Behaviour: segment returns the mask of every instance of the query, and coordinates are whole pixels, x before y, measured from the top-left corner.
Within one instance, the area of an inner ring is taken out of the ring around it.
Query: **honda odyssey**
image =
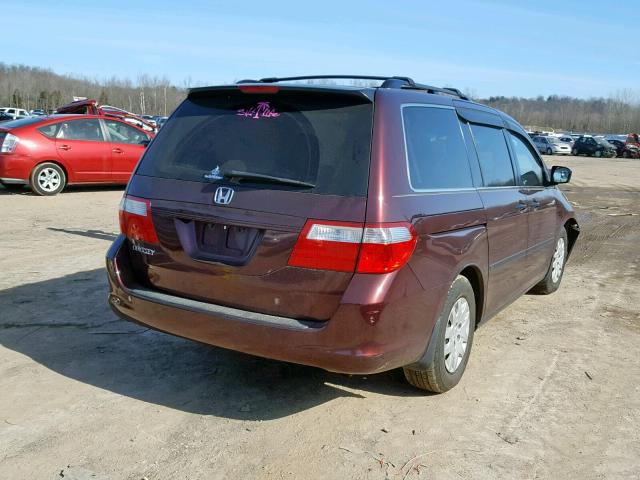
[[[556,185],[570,181],[571,171],[564,167],[547,168],[523,128],[508,115],[471,101],[456,89],[421,85],[406,77],[365,77],[382,83],[377,87],[301,84],[294,81],[326,78],[321,76],[246,80],[235,85],[193,88],[147,149],[129,183],[120,207],[120,233],[107,254],[110,305],[121,317],[175,335],[268,358],[310,365],[336,372],[367,374],[403,367],[408,382],[422,389],[443,393],[458,383],[469,359],[475,328],[528,291],[548,294],[559,288],[567,259],[580,231],[571,206]]]

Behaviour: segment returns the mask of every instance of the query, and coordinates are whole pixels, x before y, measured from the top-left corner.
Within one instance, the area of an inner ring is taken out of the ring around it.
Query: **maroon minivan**
[[[406,77],[365,77],[382,82],[378,88],[295,83],[323,76],[242,81],[237,85],[193,88],[147,149],[129,183],[120,208],[121,233],[107,254],[111,306],[121,317],[175,335],[260,356],[316,366],[335,372],[365,374],[403,367],[408,382],[420,388],[441,393],[455,386],[466,368],[475,328],[526,292],[552,293],[560,286],[564,265],[580,231],[571,207],[556,185],[570,181],[571,171],[564,167],[546,168],[523,128],[508,115],[471,101],[457,90],[418,84]]]

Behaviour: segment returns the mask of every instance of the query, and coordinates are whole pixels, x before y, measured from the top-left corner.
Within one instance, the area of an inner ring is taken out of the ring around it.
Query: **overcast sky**
[[[0,0],[3,12],[2,61],[49,68],[58,73],[77,74],[100,79],[113,76],[135,78],[141,73],[166,77],[181,87],[189,78],[191,85],[227,83],[236,79],[286,75],[338,73],[409,76],[420,82],[441,86],[453,86],[483,97],[492,95],[527,96],[562,94],[584,97],[607,96],[628,88],[640,93],[640,66],[638,40],[640,29],[640,1],[557,1],[539,0],[535,2],[479,1],[352,1],[316,0],[280,1],[116,0],[101,1]]]

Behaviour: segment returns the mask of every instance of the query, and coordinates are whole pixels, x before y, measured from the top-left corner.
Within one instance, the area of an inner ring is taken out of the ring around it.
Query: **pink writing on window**
[[[238,116],[249,117],[254,119],[265,118],[270,118],[279,117],[280,113],[276,112],[274,108],[273,110],[268,102],[258,102],[258,104],[254,107],[244,109],[240,109],[236,112]]]

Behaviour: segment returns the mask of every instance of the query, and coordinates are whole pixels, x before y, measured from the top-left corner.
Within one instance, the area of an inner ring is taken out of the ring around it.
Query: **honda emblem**
[[[218,187],[215,192],[214,197],[214,202],[217,204],[226,205],[230,203],[232,199],[234,194],[234,189],[227,187]]]

